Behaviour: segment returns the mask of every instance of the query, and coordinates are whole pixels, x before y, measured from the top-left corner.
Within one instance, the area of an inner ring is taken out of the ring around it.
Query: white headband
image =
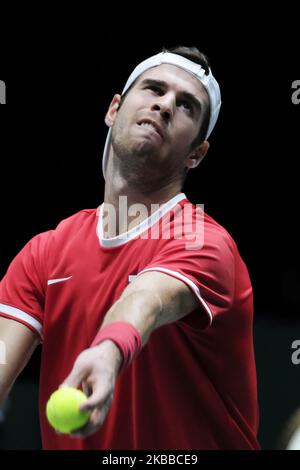
[[[160,65],[164,63],[174,65],[183,69],[198,78],[205,88],[208,94],[210,101],[210,116],[208,129],[205,138],[207,139],[211,133],[216,123],[220,109],[221,103],[221,97],[219,85],[209,69],[209,74],[206,76],[204,68],[200,65],[180,55],[167,52],[162,52],[145,60],[136,67],[129,77],[122,92],[122,96],[126,92],[135,80],[143,73],[150,68]],[[110,150],[112,128],[110,128],[106,140],[103,155],[103,160],[102,164],[104,179]]]

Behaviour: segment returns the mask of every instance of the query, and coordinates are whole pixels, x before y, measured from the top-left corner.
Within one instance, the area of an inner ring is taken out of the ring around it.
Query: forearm
[[[83,430],[76,434],[77,437],[86,437],[99,429],[102,425],[112,401],[115,382],[119,372],[132,363],[141,350],[141,346],[145,345],[153,331],[163,325],[174,322],[190,312],[195,306],[194,299],[189,290],[182,282],[160,273],[145,273],[126,288],[120,298],[109,310],[105,316],[100,329],[95,335],[91,347],[81,353],[76,360],[70,375],[65,380],[65,384],[75,387],[87,385],[93,391],[81,409],[95,409],[95,414],[92,413],[89,423]]]
[[[131,362],[139,352],[140,348],[146,344],[152,332],[156,329],[164,325],[172,323],[177,321],[189,313],[196,307],[197,303],[189,288],[185,284],[178,280],[164,274],[158,273],[145,273],[126,288],[120,298],[109,310],[105,316],[100,329],[96,335],[93,344],[101,346],[104,341],[110,343],[114,355],[117,346],[122,353],[125,366]],[[115,344],[111,341],[105,339],[114,340]],[[123,326],[117,324],[121,322]]]
[[[31,356],[35,346],[33,346],[31,351],[23,353],[22,356],[22,361],[12,352],[12,348],[8,349],[7,357],[5,364],[0,364],[0,403],[2,403],[8,396],[16,380],[23,369],[27,363]],[[16,345],[14,345],[13,349],[16,349]]]
[[[162,305],[159,296],[150,291],[144,290],[145,291],[134,292],[129,294],[123,298],[122,297],[110,308],[105,317],[101,326],[101,328],[111,323],[121,321],[129,323],[137,329],[141,336],[142,342],[142,346],[144,346],[148,340],[152,332],[158,325],[162,310]]]
[[[0,364],[0,404],[7,398],[17,379],[19,375],[22,371],[28,362],[37,344],[33,344],[29,351],[22,351],[19,357],[19,351],[13,352],[19,347],[15,345],[12,348],[8,349],[6,364]]]
[[[39,342],[37,335],[22,324],[15,321],[0,317],[0,339],[5,346],[5,359],[2,364],[0,362],[0,403],[7,397],[12,387],[18,376],[29,360],[34,350]]]

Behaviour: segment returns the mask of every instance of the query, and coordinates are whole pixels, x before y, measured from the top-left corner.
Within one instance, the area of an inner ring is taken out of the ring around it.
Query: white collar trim
[[[172,198],[172,199],[160,206],[160,208],[152,214],[152,215],[130,230],[119,235],[115,237],[107,238],[104,237],[103,226],[102,222],[103,220],[103,215],[104,203],[101,204],[97,211],[98,218],[97,229],[97,235],[101,246],[106,247],[114,247],[122,245],[126,243],[140,235],[147,230],[152,226],[159,220],[178,203],[184,199],[186,199],[186,195],[184,193],[180,193]]]

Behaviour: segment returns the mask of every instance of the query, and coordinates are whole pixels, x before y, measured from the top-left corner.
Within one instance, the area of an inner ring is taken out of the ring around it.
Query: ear
[[[205,156],[209,148],[209,143],[208,141],[204,141],[195,149],[189,154],[186,160],[186,166],[188,169],[195,168],[199,165]]]
[[[117,114],[117,110],[120,104],[121,99],[121,95],[117,94],[115,94],[111,102],[108,110],[105,117],[105,122],[108,127],[112,127],[115,121]]]

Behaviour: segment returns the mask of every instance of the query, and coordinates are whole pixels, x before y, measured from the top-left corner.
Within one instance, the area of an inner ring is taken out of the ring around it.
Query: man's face
[[[186,159],[191,151],[191,144],[198,135],[208,104],[208,96],[206,91],[199,80],[187,72],[173,65],[164,64],[148,70],[139,78],[125,98],[119,110],[114,116],[112,139],[114,152],[121,166],[125,165],[127,169],[141,168],[145,169],[145,165],[153,172],[157,171],[178,174],[182,173]]]

